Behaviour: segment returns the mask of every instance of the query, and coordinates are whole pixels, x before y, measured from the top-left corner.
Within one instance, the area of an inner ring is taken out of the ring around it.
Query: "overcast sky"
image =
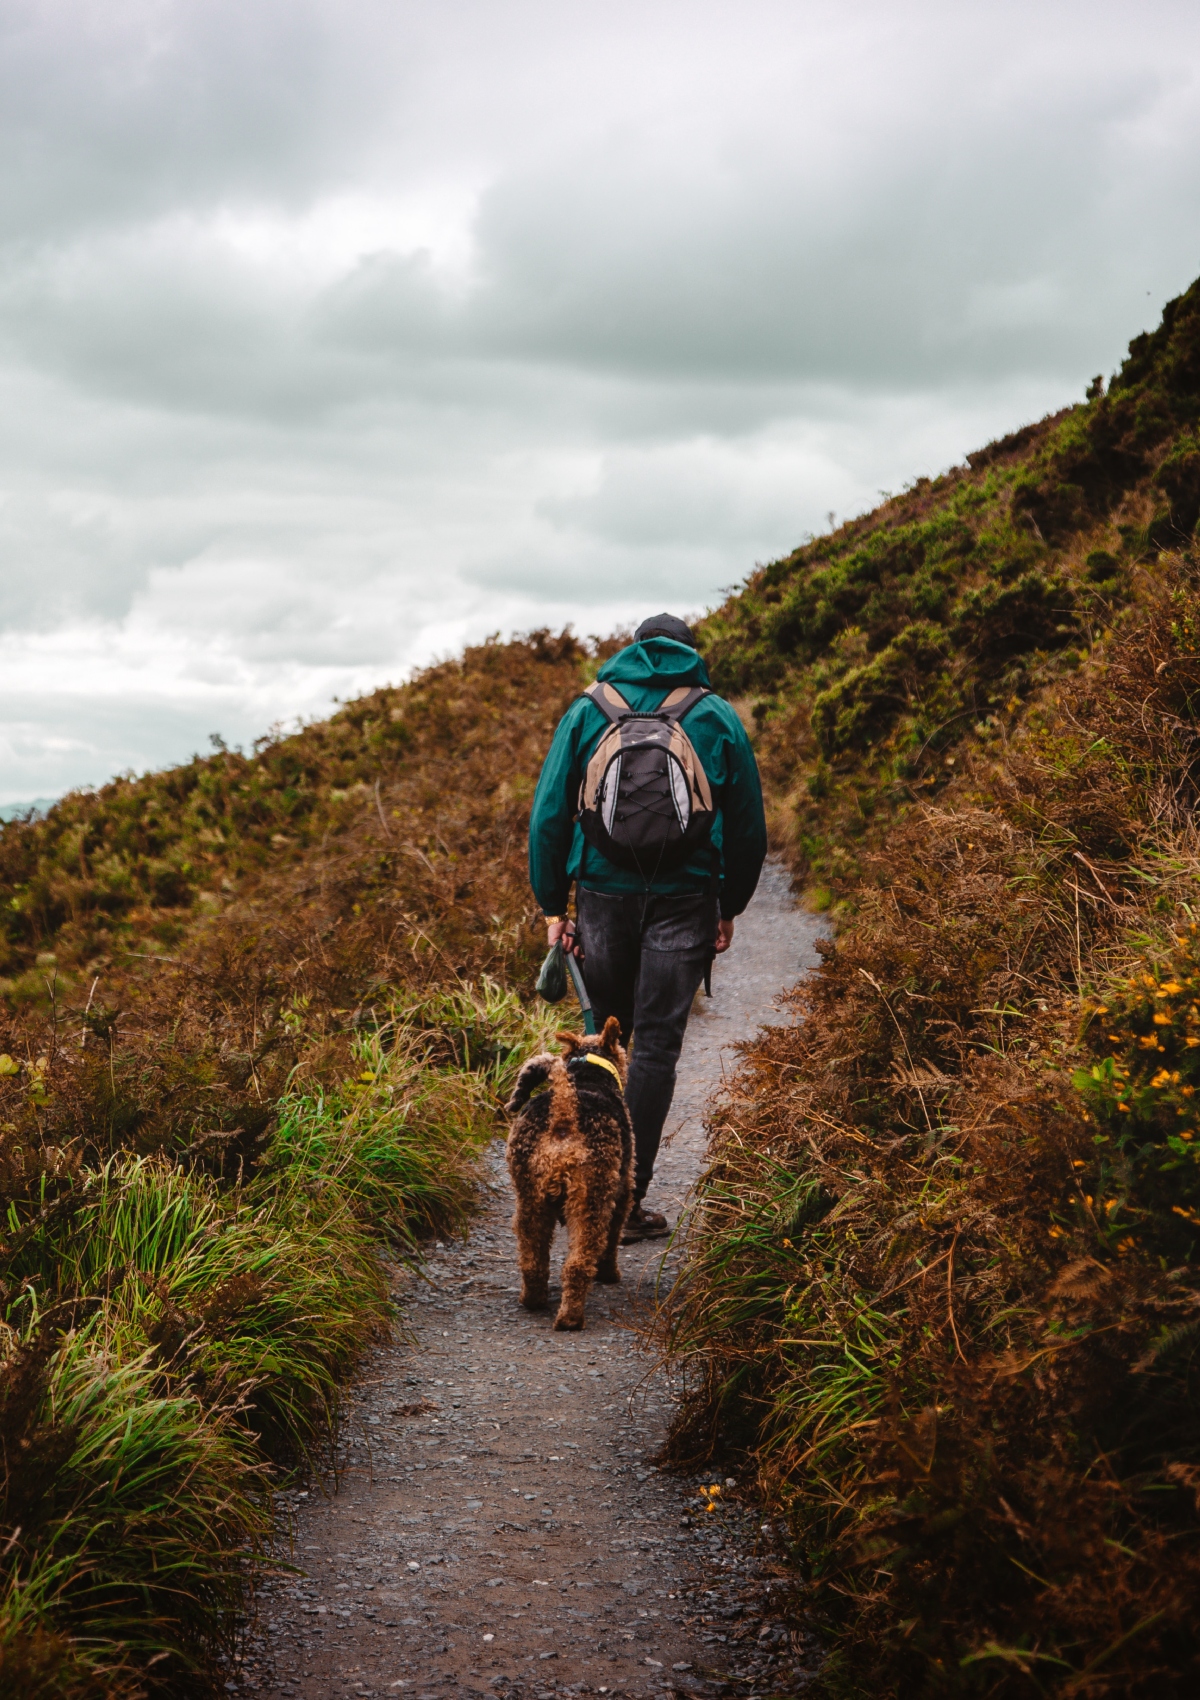
[[[1147,0],[793,1],[595,0],[0,0],[0,804],[187,758],[215,730],[237,743],[487,634],[572,622],[585,635],[659,611],[699,612],[760,562],[1001,433],[1075,398],[1200,270],[1200,6]]]

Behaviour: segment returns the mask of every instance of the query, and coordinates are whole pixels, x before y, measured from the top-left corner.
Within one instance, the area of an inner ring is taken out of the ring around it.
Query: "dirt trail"
[[[465,1246],[436,1247],[424,1281],[407,1281],[405,1310],[410,1335],[373,1354],[353,1392],[344,1437],[340,1489],[334,1497],[294,1495],[296,1577],[270,1584],[230,1689],[302,1700],[387,1693],[424,1700],[483,1694],[519,1700],[565,1694],[649,1695],[774,1692],[798,1658],[772,1614],[755,1511],[726,1489],[726,1509],[704,1517],[695,1483],[658,1473],[650,1464],[668,1429],[671,1397],[664,1376],[653,1375],[630,1326],[663,1264],[663,1242],[622,1249],[622,1286],[592,1289],[584,1333],[555,1334],[550,1313],[535,1316],[518,1309],[510,1194],[499,1140],[491,1153],[496,1193]],[[699,997],[689,1027],[668,1136],[649,1201],[676,1217],[703,1164],[703,1107],[730,1060],[726,1048],[773,1017],[772,1000],[811,963],[822,924],[792,907],[783,870],[770,863],[729,955],[715,964],[712,1001]]]

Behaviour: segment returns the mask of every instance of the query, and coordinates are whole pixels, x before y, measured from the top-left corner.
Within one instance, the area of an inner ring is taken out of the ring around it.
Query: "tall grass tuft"
[[[6,1375],[4,1516],[8,1534],[4,1628],[6,1656],[17,1662],[41,1647],[52,1668],[60,1652],[66,1669],[101,1674],[113,1663],[128,1674],[158,1670],[157,1680],[184,1691],[210,1674],[212,1656],[230,1645],[255,1554],[269,1529],[265,1475],[231,1412],[164,1378],[152,1346],[123,1359],[120,1339],[110,1338],[103,1311],[56,1341],[44,1326],[12,1342]]]
[[[416,1238],[456,1230],[472,1212],[478,1193],[477,1154],[494,1134],[496,1106],[504,1101],[523,1057],[549,1040],[554,1018],[542,1008],[530,1010],[486,977],[477,987],[461,982],[397,999],[378,1028],[354,1041],[352,1075],[334,1093],[290,1094],[281,1102],[279,1124],[264,1160],[260,1187],[277,1175],[334,1177],[352,1207],[364,1220],[387,1227],[399,1242],[412,1246]]]

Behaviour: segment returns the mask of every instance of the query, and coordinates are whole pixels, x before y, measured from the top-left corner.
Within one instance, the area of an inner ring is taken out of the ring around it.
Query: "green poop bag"
[[[568,971],[579,1002],[585,1034],[595,1034],[596,1028],[594,1015],[582,973],[574,956],[568,956],[556,943],[548,953],[543,963],[536,986],[537,993],[548,1003],[559,1003],[568,993]]]
[[[536,991],[543,1000],[552,1004],[560,1002],[567,996],[568,983],[563,951],[556,942],[549,950],[542,965],[536,985]]]

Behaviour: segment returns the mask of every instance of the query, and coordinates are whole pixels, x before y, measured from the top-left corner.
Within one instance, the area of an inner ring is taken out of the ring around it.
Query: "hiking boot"
[[[628,1216],[622,1235],[621,1244],[629,1244],[651,1239],[666,1237],[670,1231],[665,1216],[647,1209],[640,1203],[636,1203]]]

